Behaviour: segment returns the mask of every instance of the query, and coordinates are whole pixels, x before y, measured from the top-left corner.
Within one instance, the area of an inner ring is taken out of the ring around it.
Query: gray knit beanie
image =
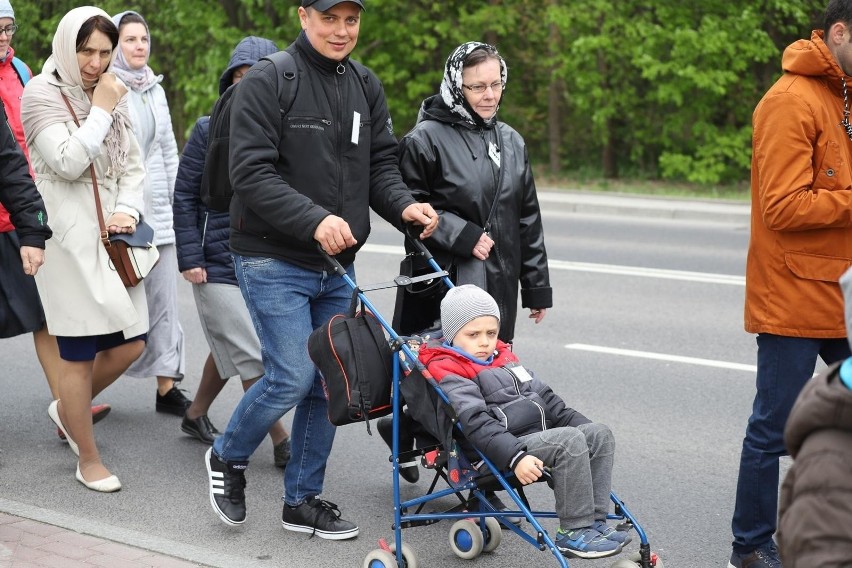
[[[491,295],[475,285],[468,284],[450,288],[441,302],[441,319],[444,339],[451,344],[459,330],[474,319],[484,316],[492,316],[496,318],[499,324],[500,318],[499,307]]]
[[[0,18],[10,18],[13,20],[15,19],[14,12],[11,3],[7,0],[0,0]]]

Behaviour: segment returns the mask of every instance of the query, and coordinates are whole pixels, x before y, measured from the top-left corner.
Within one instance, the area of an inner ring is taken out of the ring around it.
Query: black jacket
[[[319,223],[331,213],[347,221],[358,244],[336,256],[343,265],[351,264],[370,233],[369,207],[400,229],[403,209],[416,202],[399,174],[397,148],[383,90],[373,89],[380,96],[368,102],[366,81],[379,82],[372,72],[361,78],[347,60],[340,63],[321,56],[303,34],[286,50],[294,56],[299,74],[297,92],[289,112],[282,117],[277,96],[277,77],[273,63],[262,61],[251,69],[236,87],[231,108],[230,159],[231,182],[236,192],[231,204],[231,249],[241,255],[275,257],[311,269],[320,270],[326,267],[313,236]],[[355,112],[360,116],[358,126],[353,130]]]
[[[0,102],[0,202],[9,213],[21,246],[30,246],[44,249],[46,240],[52,236],[52,232],[47,223],[47,215],[43,201],[30,175],[28,162],[9,125],[4,105]]]
[[[450,112],[439,94],[425,100],[417,124],[400,142],[400,168],[405,182],[413,189],[418,200],[431,203],[440,216],[439,226],[425,243],[441,266],[457,268],[456,284],[483,284],[470,275],[481,261],[472,256],[472,250],[483,232],[496,194],[497,202],[488,230],[495,244],[485,264],[484,282],[500,308],[501,318],[500,340],[509,341],[513,338],[517,314],[518,287],[520,282],[522,306],[526,308],[548,308],[553,305],[540,210],[524,139],[506,123],[498,122],[491,128],[476,128]],[[500,147],[500,168],[496,166],[488,154],[489,140]]]

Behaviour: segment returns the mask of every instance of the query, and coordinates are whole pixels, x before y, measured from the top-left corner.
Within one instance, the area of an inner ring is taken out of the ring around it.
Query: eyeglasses
[[[4,31],[8,36],[13,36],[17,30],[18,26],[13,24],[8,26],[4,28],[0,28],[0,34],[1,36]]]
[[[497,81],[488,85],[479,84],[473,85],[461,85],[465,88],[476,94],[482,94],[490,87],[492,91],[496,93],[502,91],[505,85],[502,81]]]

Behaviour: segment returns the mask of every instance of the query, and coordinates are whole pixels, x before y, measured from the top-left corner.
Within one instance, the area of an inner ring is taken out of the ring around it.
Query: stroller
[[[568,560],[555,545],[553,539],[539,523],[541,518],[557,518],[555,511],[532,511],[520,483],[511,472],[502,472],[477,449],[479,469],[472,467],[452,438],[463,433],[453,414],[449,400],[419,360],[415,352],[424,341],[422,335],[399,336],[366,297],[365,292],[440,280],[449,288],[454,287],[447,272],[442,269],[419,239],[409,235],[410,244],[434,272],[412,276],[398,275],[392,282],[362,287],[356,285],[336,259],[326,256],[329,263],[351,288],[364,307],[373,314],[390,337],[389,342],[393,358],[391,399],[392,415],[392,454],[394,521],[392,543],[381,538],[378,548],[369,552],[362,563],[363,568],[418,568],[420,563],[415,551],[402,537],[402,530],[448,520],[453,522],[449,532],[450,549],[461,559],[471,559],[495,550],[501,543],[503,530],[509,530],[542,551],[550,550],[560,567],[569,568]],[[662,568],[662,561],[650,548],[645,532],[622,500],[613,492],[609,495],[615,509],[606,518],[619,522],[618,530],[636,530],[640,540],[638,552],[618,556],[611,568]],[[402,502],[400,494],[400,468],[419,463],[425,468],[436,472],[427,493],[419,497]],[[412,451],[399,453],[402,405],[407,403],[409,415],[418,426],[418,442],[430,440]],[[517,508],[497,510],[489,500],[487,492],[504,490]],[[448,510],[423,512],[426,506],[454,496],[460,502]],[[525,530],[509,521],[518,517],[526,518],[530,528]],[[546,469],[540,481],[552,483]],[[447,487],[439,490],[437,484],[443,480]]]

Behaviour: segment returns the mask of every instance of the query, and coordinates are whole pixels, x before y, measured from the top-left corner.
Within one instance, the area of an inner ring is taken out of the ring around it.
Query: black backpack
[[[231,85],[220,97],[215,104],[210,116],[207,151],[200,189],[200,199],[210,210],[228,212],[233,192],[229,175],[229,151],[230,109],[233,92],[236,85]],[[288,51],[280,51],[262,58],[272,62],[283,80],[278,80],[278,96],[280,108],[285,114],[289,111],[294,101],[298,86],[298,71],[293,57]],[[375,82],[370,80],[367,68],[358,62],[350,59],[350,63],[361,79],[361,84],[370,108],[380,93]]]
[[[216,102],[210,115],[208,139],[208,143],[200,190],[200,198],[208,208],[217,211],[228,211],[233,192],[229,175],[229,151],[230,107],[234,90],[237,85],[231,85]],[[282,79],[278,80],[278,96],[280,107],[284,112],[290,111],[298,86],[298,74],[294,58],[287,51],[280,51],[262,58],[272,62]]]

